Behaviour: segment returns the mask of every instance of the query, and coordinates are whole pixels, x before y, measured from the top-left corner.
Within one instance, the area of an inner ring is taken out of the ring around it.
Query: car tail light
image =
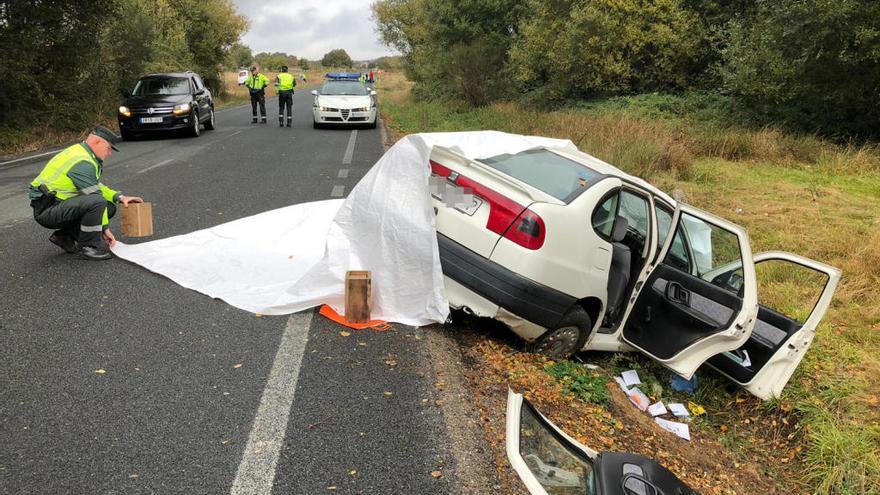
[[[536,214],[522,205],[483,185],[432,160],[430,162],[432,172],[436,175],[448,178],[453,175],[456,186],[471,190],[473,194],[482,198],[489,204],[490,209],[486,228],[493,232],[529,249],[536,250],[543,246],[546,230],[543,220]]]

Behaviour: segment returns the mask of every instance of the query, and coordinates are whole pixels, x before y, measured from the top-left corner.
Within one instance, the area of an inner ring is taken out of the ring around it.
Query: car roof
[[[186,72],[152,73],[143,75],[141,78],[154,77],[179,77],[183,78],[195,75],[199,75],[191,71]]]

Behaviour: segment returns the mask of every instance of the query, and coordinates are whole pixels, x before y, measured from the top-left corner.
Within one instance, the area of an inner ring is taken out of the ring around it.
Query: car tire
[[[368,128],[371,129],[375,129],[377,128],[377,124],[378,118],[377,119],[372,122],[373,123],[368,124]]]
[[[215,112],[213,107],[210,108],[210,113],[209,118],[205,123],[205,130],[215,130],[216,127],[215,122]]]
[[[534,341],[526,345],[526,351],[545,355],[558,359],[565,359],[582,349],[592,328],[592,320],[583,308],[575,307],[568,311],[554,328],[548,330]]]
[[[193,137],[200,137],[201,125],[199,121],[199,116],[198,111],[194,111],[192,115],[192,119],[193,123],[192,127],[189,130],[189,134]]]
[[[134,134],[124,129],[120,129],[120,135],[124,141],[133,141],[135,136]]]
[[[320,125],[317,121],[313,121],[313,128],[316,129],[320,129]]]

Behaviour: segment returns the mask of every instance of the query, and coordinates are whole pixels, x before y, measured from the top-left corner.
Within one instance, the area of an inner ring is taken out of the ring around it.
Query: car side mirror
[[[370,96],[376,96],[377,94],[378,93],[374,90],[371,90],[370,92]]]
[[[317,90],[312,90],[311,93],[314,96],[318,96],[318,94]]]
[[[195,95],[198,96],[204,95],[206,93],[205,89],[201,89],[197,91],[196,91]]]

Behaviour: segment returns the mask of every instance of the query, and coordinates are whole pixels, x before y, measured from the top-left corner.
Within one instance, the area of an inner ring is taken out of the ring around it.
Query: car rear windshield
[[[478,161],[523,182],[566,203],[575,197],[579,191],[585,188],[591,179],[600,174],[582,164],[563,157],[548,150],[538,148],[514,154],[503,154]]]
[[[178,77],[152,77],[139,80],[131,94],[137,96],[166,95],[180,95],[189,94],[190,90],[190,84],[188,78]]]
[[[320,92],[321,95],[342,95],[365,96],[368,94],[364,85],[358,81],[330,81],[325,82]]]

